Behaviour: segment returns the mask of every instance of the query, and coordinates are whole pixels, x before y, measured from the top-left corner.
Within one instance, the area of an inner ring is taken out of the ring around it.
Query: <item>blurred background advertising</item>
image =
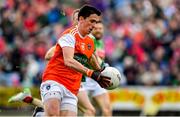
[[[179,88],[180,84],[180,0],[0,0],[0,115],[9,115],[11,111],[15,115],[31,115],[34,107],[23,103],[17,103],[9,104],[7,101],[9,97],[21,91],[25,87],[31,88],[33,96],[40,98],[39,93],[39,88],[41,81],[41,76],[46,64],[44,57],[47,50],[55,44],[60,34],[68,27],[72,25],[71,18],[73,10],[79,8],[85,4],[90,4],[101,10],[103,17],[103,23],[105,27],[105,31],[103,39],[105,46],[105,62],[118,69],[124,76],[118,89],[109,91],[113,111],[113,115],[124,116],[128,116],[133,115],[137,116],[146,115],[180,116],[180,92]]]

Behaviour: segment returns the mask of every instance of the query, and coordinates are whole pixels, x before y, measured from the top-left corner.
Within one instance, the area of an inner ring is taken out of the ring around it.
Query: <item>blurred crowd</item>
[[[71,18],[73,10],[80,7],[84,4],[90,4],[100,9],[103,14],[103,21],[105,28],[105,32],[103,40],[105,44],[106,58],[106,62],[120,70],[124,74],[123,79],[123,85],[165,86],[176,86],[180,85],[180,0],[1,0],[0,3],[0,86],[21,86],[25,87],[40,86],[42,72],[46,65],[46,61],[44,60],[44,56],[47,50],[55,44],[60,34],[68,27],[72,25]]]

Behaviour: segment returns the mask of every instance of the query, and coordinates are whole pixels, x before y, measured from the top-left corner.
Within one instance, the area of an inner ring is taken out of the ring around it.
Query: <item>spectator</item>
[[[162,74],[163,73],[159,70],[158,65],[156,62],[151,62],[149,68],[149,70],[145,71],[144,70],[144,74],[143,72],[139,77],[141,82],[141,84],[148,86],[151,86],[160,85],[161,82],[163,77]]]

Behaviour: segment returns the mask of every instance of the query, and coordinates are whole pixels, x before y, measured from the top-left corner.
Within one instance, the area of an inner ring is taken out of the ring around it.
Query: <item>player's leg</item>
[[[31,115],[34,117],[44,117],[45,115],[44,109],[41,107],[36,107],[34,110],[33,114]]]
[[[60,110],[60,116],[77,116],[77,104],[78,100],[76,96],[77,95],[75,95],[70,91],[63,86],[61,86],[63,90],[63,97],[61,101]]]
[[[71,104],[65,103],[62,102],[61,107],[60,116],[77,116],[77,97],[76,99],[76,104],[75,105]],[[71,102],[71,98],[70,100],[67,102]],[[66,101],[65,100],[65,102],[66,102]],[[72,100],[72,102],[73,102],[73,101]]]
[[[32,104],[39,107],[43,108],[43,104],[41,100],[37,98],[33,98]]]
[[[56,98],[52,98],[52,97],[48,99],[45,99],[44,103],[44,107],[45,113],[47,116],[60,116],[60,110],[59,112],[60,108],[60,100]],[[52,92],[48,94],[46,94],[50,96],[50,94],[53,94],[57,92]]]
[[[95,109],[91,103],[88,96],[87,92],[84,90],[80,90],[77,96],[78,98],[78,107],[81,112],[83,112],[83,115],[86,116],[95,116],[95,112],[96,113]]]
[[[65,110],[61,111],[60,112],[60,116],[77,116],[77,113],[73,111]]]
[[[11,97],[10,98],[8,101],[9,103],[16,102],[21,102],[32,103],[33,99],[31,95],[31,92],[29,88],[25,88],[23,91],[23,92],[18,93],[15,95],[14,95]]]
[[[112,109],[111,108],[109,96],[107,92],[105,93],[104,93],[100,95],[95,96],[93,97],[97,103],[100,107],[102,111],[103,116],[112,116]]]
[[[77,114],[77,97],[71,92],[62,85],[54,81],[45,81],[45,82],[41,84],[41,92],[42,100],[44,105],[45,115],[50,116],[76,116]]]
[[[112,112],[110,102],[110,100],[107,90],[103,88],[95,81],[93,79],[87,78],[87,82],[91,82],[91,86],[92,94],[91,92],[92,96],[97,103],[101,109],[104,116],[112,116]],[[89,85],[88,83],[87,85]]]
[[[63,92],[61,87],[59,87],[59,84],[53,81],[46,81],[42,83],[40,88],[42,100],[43,102],[45,114],[47,116],[59,116],[60,114],[60,108],[61,100],[63,96]]]
[[[43,105],[40,99],[32,97],[31,92],[29,88],[26,88],[22,91],[24,92],[21,92],[11,97],[8,101],[9,103],[16,102],[24,102],[30,104],[32,104],[36,106],[44,108],[43,107]]]

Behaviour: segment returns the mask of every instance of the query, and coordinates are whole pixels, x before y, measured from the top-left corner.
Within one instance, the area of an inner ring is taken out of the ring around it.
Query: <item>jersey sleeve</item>
[[[58,39],[58,43],[61,47],[65,47],[65,46],[74,48],[75,46],[75,39],[73,35],[71,34],[66,34],[64,35]]]

